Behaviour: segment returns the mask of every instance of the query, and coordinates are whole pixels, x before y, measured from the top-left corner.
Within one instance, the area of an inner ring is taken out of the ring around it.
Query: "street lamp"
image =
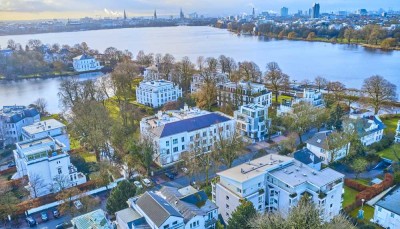
[[[363,209],[363,204],[364,206],[365,199],[362,199],[362,204],[361,209]]]

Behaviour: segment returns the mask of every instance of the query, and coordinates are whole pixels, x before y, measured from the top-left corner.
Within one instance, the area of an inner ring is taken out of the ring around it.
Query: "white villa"
[[[57,192],[68,187],[75,186],[86,182],[86,177],[82,173],[78,172],[75,166],[70,161],[70,157],[66,150],[65,145],[49,136],[43,138],[24,141],[22,142],[16,143],[16,150],[14,150],[14,155],[17,171],[17,178],[28,176],[30,187],[30,193],[33,198],[45,195],[51,193]]]
[[[0,111],[0,147],[6,145],[12,144],[17,142],[22,139],[22,128],[25,126],[31,125],[35,123],[40,121],[40,116],[39,112],[35,109],[30,109],[24,106],[4,106]]]
[[[376,203],[374,206],[374,211],[373,222],[379,225],[384,228],[388,228],[393,229],[400,228],[400,210],[399,206],[400,200],[400,185],[391,190],[378,201]]]
[[[203,84],[204,82],[204,78],[203,76],[199,74],[196,74],[192,76],[192,81],[190,86],[191,92],[192,93],[197,92]],[[230,81],[227,74],[221,73],[217,73],[213,78],[215,79],[215,83],[218,85],[224,84]]]
[[[154,158],[155,162],[161,166],[169,165],[180,160],[180,154],[187,151],[192,147],[202,147],[205,153],[211,151],[213,146],[213,142],[220,136],[225,137],[232,134],[235,130],[236,126],[236,121],[231,117],[219,112],[211,112],[200,110],[196,108],[189,109],[186,105],[184,109],[177,111],[169,111],[163,112],[159,111],[157,115],[143,118],[140,123],[140,130],[142,138],[146,138],[152,140],[156,154]]]
[[[234,117],[239,127],[241,134],[252,143],[259,141],[265,140],[268,133],[268,129],[270,125],[270,121],[268,118],[268,106],[259,104],[248,104],[240,107],[239,110],[234,112]]]
[[[316,155],[321,159],[324,164],[329,164],[332,160],[335,161],[339,160],[347,156],[350,150],[350,141],[349,143],[345,145],[340,149],[334,150],[336,151],[333,156],[332,153],[328,148],[327,145],[327,140],[332,131],[328,130],[330,131],[322,131],[317,133],[310,139],[306,141],[307,147],[312,153]]]
[[[322,92],[319,91],[314,89],[304,89],[302,93],[295,93],[295,94],[294,98],[290,101],[283,101],[278,108],[277,113],[278,115],[282,115],[286,113],[290,113],[294,111],[293,110],[292,106],[301,102],[305,102],[310,104],[314,106],[315,107],[322,107],[324,104],[322,93]]]
[[[160,76],[159,71],[157,66],[153,65],[154,66],[150,66],[146,68],[145,69],[143,75],[144,81],[155,81],[160,80]]]
[[[272,104],[272,92],[268,91],[268,89],[263,84],[241,81],[239,82],[229,82],[222,84],[218,85],[218,89],[217,100],[219,106],[223,106],[229,103],[233,104],[236,107],[249,104],[259,104],[269,106]]]
[[[64,124],[54,119],[49,119],[49,120],[37,122],[32,125],[26,126],[22,128],[22,137],[24,141],[29,140],[37,139],[39,138],[43,138],[47,136],[51,136],[51,137],[65,145],[65,148],[68,152],[70,149],[70,143],[69,138],[66,127]]]
[[[278,155],[267,155],[221,172],[217,173],[218,177],[212,181],[212,195],[213,201],[219,207],[219,211],[226,224],[232,214],[239,205],[243,199],[251,202],[258,212],[262,213],[267,212],[276,212],[286,217],[294,205],[295,207],[303,195],[307,194],[312,202],[314,202],[321,211],[320,216],[325,221],[329,221],[339,214],[342,208],[343,180],[345,176],[329,168],[324,169],[320,171],[313,169],[292,158]]]
[[[182,90],[176,85],[169,81],[161,80],[155,81],[142,81],[139,85],[136,90],[136,98],[138,103],[148,106],[157,108],[162,106],[166,103],[173,101],[177,101],[182,95]]]
[[[83,72],[101,70],[102,68],[102,67],[98,61],[93,57],[86,54],[84,54],[73,58],[73,66],[76,72]]]
[[[400,120],[399,120],[397,125],[395,139],[395,143],[400,143]]]
[[[349,119],[345,124],[345,125],[349,125],[351,128],[355,130],[363,145],[368,146],[373,144],[374,143],[380,142],[383,136],[384,130],[386,127],[379,117],[377,116],[373,116],[361,117],[350,114]]]
[[[213,202],[209,200],[205,192],[197,190],[191,186],[188,186],[180,189],[173,187],[164,187],[158,192],[148,191],[138,197],[134,197],[128,200],[129,208],[116,212],[116,221],[117,227],[122,229],[141,228],[163,229],[167,228],[172,229],[191,229],[196,228],[209,229],[213,229],[218,219],[218,208]]]

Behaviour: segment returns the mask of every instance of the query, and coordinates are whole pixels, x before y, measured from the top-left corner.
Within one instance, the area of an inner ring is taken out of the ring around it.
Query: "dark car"
[[[41,212],[41,217],[42,221],[48,221],[49,220],[48,215],[46,212]]]
[[[55,228],[58,229],[64,229],[65,228],[63,223],[59,223],[61,224],[57,224]]]
[[[174,174],[170,172],[166,172],[165,175],[167,177],[172,180],[174,180],[175,176]]]
[[[56,218],[60,217],[60,212],[57,210],[53,210],[53,217]]]
[[[37,223],[35,219],[31,216],[28,216],[26,219],[27,222],[30,227],[33,227],[37,225]]]

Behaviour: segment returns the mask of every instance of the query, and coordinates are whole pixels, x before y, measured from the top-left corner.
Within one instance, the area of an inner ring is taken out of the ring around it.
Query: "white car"
[[[142,182],[145,186],[150,187],[151,185],[151,181],[149,179],[145,178],[141,180],[143,181]]]
[[[188,169],[185,167],[183,167],[182,170],[184,173],[188,173]]]
[[[81,202],[79,201],[81,200],[78,200],[74,201],[74,204],[75,206],[78,210],[82,208],[83,206]]]
[[[134,181],[134,184],[137,188],[142,189],[143,188],[142,184],[138,181]]]

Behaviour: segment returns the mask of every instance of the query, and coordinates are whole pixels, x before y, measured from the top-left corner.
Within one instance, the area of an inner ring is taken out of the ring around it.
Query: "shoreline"
[[[70,72],[62,73],[58,75],[51,75],[33,76],[24,76],[13,78],[0,77],[0,82],[3,81],[17,81],[29,79],[49,79],[56,78],[71,77],[78,76],[82,74],[94,73],[98,73],[100,72],[106,75],[107,71],[96,70],[96,71],[78,72]]]

